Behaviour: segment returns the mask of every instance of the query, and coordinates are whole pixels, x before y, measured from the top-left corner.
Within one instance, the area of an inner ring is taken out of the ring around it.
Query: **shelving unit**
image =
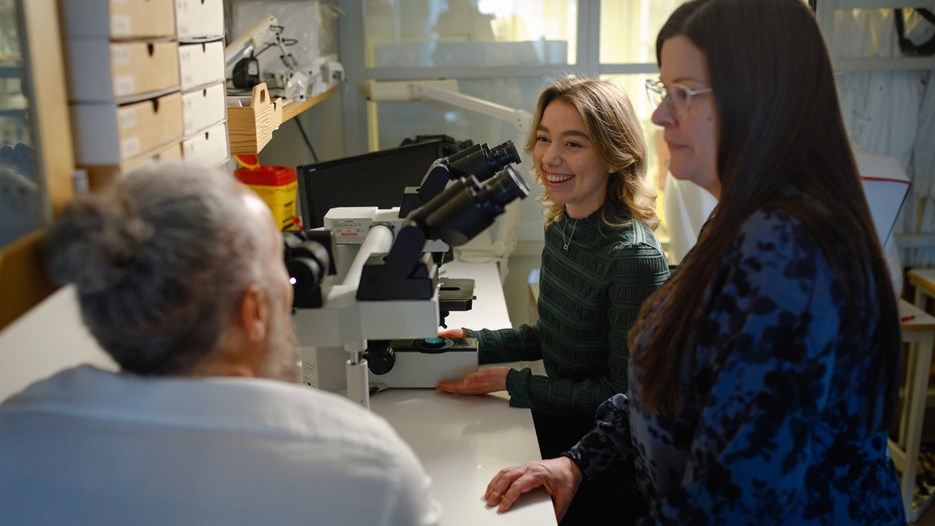
[[[9,58],[5,59],[0,59],[0,79],[6,79],[10,78],[17,79],[22,77],[22,65],[20,59]]]
[[[819,0],[816,9],[816,18],[826,42],[834,42],[835,12],[840,9],[886,9],[909,8],[932,8],[932,2],[919,0]],[[917,70],[935,69],[935,57],[887,57],[856,59],[845,59],[832,57],[835,72],[874,71]]]
[[[320,94],[301,102],[293,101],[291,100],[284,103],[283,108],[283,117],[282,121],[285,122],[295,117],[314,106],[325,100],[336,92],[337,87],[335,86],[325,91]]]
[[[908,522],[913,523],[917,521],[933,501],[933,496],[915,498],[916,481],[918,473],[918,463],[926,404],[930,366],[932,362],[932,352],[935,341],[935,319],[918,307],[900,299],[899,306],[903,342],[910,345],[907,372],[904,408],[900,417],[899,435],[896,441],[890,440],[889,445],[892,459],[901,476],[900,490]]]
[[[0,117],[4,117],[23,118],[28,108],[28,101],[22,93],[12,94],[6,91],[5,88],[0,88],[0,91],[3,95],[0,105]],[[21,58],[8,56],[0,57],[0,82],[4,82],[8,79],[21,79],[23,75],[23,67]]]
[[[0,329],[45,298],[55,289],[44,273],[39,245],[43,226],[73,198],[72,174],[74,170],[74,159],[71,137],[71,121],[68,114],[63,51],[59,40],[49,35],[60,35],[57,0],[31,0],[14,3],[21,12],[3,13],[10,16],[20,16],[20,48],[23,56],[6,56],[0,67],[0,77],[7,79],[25,79],[21,86],[28,107],[15,110],[19,116],[29,115],[29,135],[20,137],[19,141],[35,148],[35,170],[40,186],[40,194],[36,197],[41,216],[41,222],[34,231],[6,246],[0,246]]]
[[[303,101],[272,99],[267,95],[265,84],[261,84],[263,97],[258,97],[256,93],[252,96],[250,108],[228,108],[228,116],[229,126],[228,131],[231,154],[258,154],[269,141],[274,132],[281,124],[294,118],[333,95],[337,89],[336,85],[315,96]]]

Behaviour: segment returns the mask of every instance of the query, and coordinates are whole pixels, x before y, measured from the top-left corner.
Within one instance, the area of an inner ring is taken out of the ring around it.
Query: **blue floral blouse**
[[[598,407],[596,428],[568,453],[588,478],[614,462],[634,457],[639,485],[651,508],[645,524],[801,525],[856,524],[875,526],[906,523],[896,473],[888,451],[887,434],[881,423],[870,433],[860,416],[874,397],[881,408],[884,393],[868,393],[866,387],[875,372],[856,349],[871,342],[876,325],[844,330],[845,307],[838,283],[812,234],[797,220],[782,211],[759,211],[746,220],[703,300],[704,313],[696,347],[683,365],[680,407],[673,417],[663,417],[645,410],[640,403],[640,384],[631,366],[629,395],[617,394]]]

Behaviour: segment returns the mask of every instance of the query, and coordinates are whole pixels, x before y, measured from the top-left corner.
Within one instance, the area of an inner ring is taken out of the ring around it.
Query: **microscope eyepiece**
[[[293,308],[320,308],[323,303],[321,284],[328,275],[334,273],[333,257],[334,249],[330,231],[307,232],[289,232],[283,233],[285,263],[293,289]]]
[[[478,144],[468,150],[466,154],[454,159],[448,159],[450,169],[460,176],[465,177],[472,175],[479,181],[485,181],[511,163],[520,163],[520,158],[511,140],[507,141],[491,150],[484,144]]]
[[[493,148],[490,153],[491,156],[499,166],[498,171],[507,165],[513,163],[520,164],[521,160],[513,143],[509,140]]]
[[[459,246],[465,243],[490,226],[496,217],[503,213],[505,206],[516,199],[525,198],[529,193],[529,189],[522,177],[513,166],[508,164],[492,178],[482,182],[472,176],[459,179],[447,187],[443,193],[409,216],[411,221],[424,227],[430,239],[441,239],[450,246]]]
[[[478,189],[477,194],[476,201],[483,204],[497,207],[497,214],[502,213],[504,207],[508,204],[516,199],[525,198],[529,193],[529,189],[524,180],[512,166],[508,165]]]

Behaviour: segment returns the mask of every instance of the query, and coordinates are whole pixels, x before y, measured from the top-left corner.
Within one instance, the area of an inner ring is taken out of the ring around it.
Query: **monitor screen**
[[[317,228],[323,226],[323,218],[330,208],[354,206],[374,206],[383,209],[399,206],[406,187],[418,187],[432,163],[472,144],[470,141],[459,142],[443,137],[424,140],[387,150],[297,167],[298,199],[303,228]]]

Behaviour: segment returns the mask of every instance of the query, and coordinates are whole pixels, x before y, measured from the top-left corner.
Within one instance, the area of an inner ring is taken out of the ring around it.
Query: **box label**
[[[141,152],[140,141],[139,136],[133,136],[122,139],[120,144],[121,152],[121,158],[124,159],[137,155]]]
[[[132,94],[136,92],[135,87],[135,80],[132,74],[120,75],[114,78],[114,88],[115,96],[119,97]]]
[[[131,129],[137,126],[137,110],[134,108],[126,108],[118,112],[118,125],[120,130],[124,130]]]
[[[127,46],[112,46],[112,62],[114,66],[125,66],[131,64],[131,49]]]
[[[121,15],[115,14],[111,16],[111,32],[113,36],[127,36],[132,34],[132,18],[127,15]]]

